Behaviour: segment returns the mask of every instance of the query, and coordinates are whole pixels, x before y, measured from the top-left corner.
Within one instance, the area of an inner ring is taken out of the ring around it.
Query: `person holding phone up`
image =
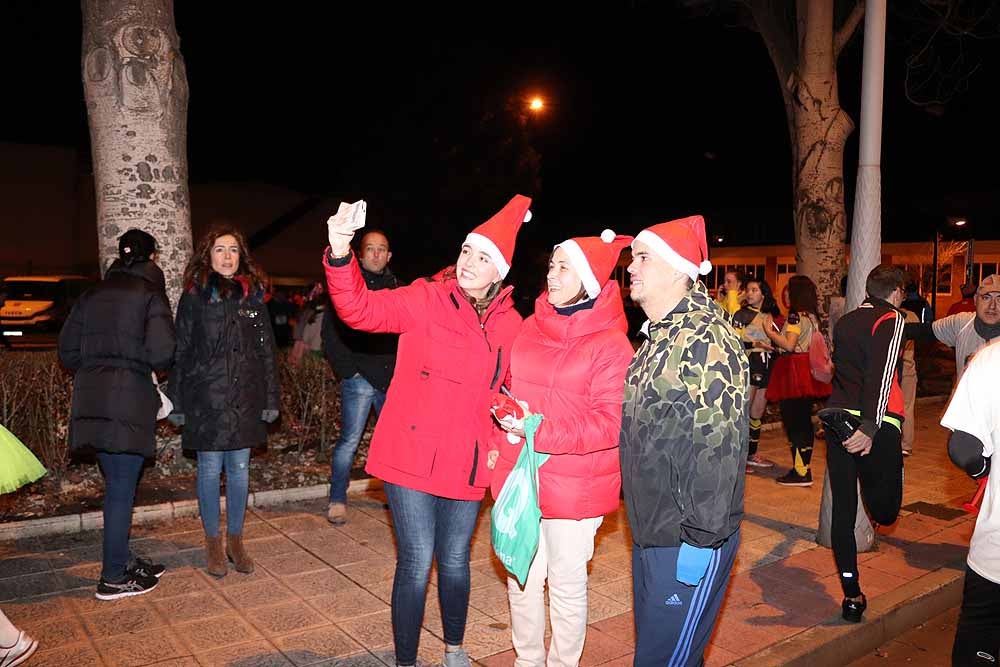
[[[363,203],[343,209],[328,220],[329,245],[323,259],[330,296],[340,319],[353,328],[371,332],[399,334],[396,367],[370,446],[366,471],[383,481],[398,545],[391,609],[396,665],[415,665],[431,562],[437,557],[439,598],[445,644],[444,666],[455,667],[470,666],[469,656],[462,650],[470,589],[470,541],[491,472],[487,467],[488,450],[497,449],[505,437],[490,416],[491,399],[509,373],[511,346],[523,322],[513,306],[510,287],[502,286],[513,256],[517,231],[530,217],[531,199],[517,194],[501,211],[467,235],[457,259],[454,277],[413,283],[395,290],[369,291],[349,246],[354,235],[364,224]]]
[[[606,229],[599,237],[572,238],[556,245],[549,260],[546,290],[536,299],[534,314],[528,318],[514,342],[511,365],[512,393],[527,413],[538,412],[545,416],[534,438],[536,451],[551,455],[538,472],[541,519],[539,544],[523,589],[514,577],[507,578],[516,666],[574,666],[580,663],[588,623],[587,564],[594,552],[594,537],[606,514],[618,509],[621,484],[618,444],[625,374],[634,352],[627,336],[627,323],[618,283],[610,278],[621,250],[633,240]],[[524,440],[500,449],[493,476],[492,492],[495,499],[517,460]],[[544,586],[548,579],[552,638],[546,659]],[[516,436],[524,436],[520,419],[515,425],[505,420],[500,425]]]

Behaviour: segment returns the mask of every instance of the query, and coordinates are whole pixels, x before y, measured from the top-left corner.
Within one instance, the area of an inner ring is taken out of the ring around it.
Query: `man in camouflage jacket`
[[[748,445],[748,363],[742,345],[724,313],[697,278],[711,271],[702,217],[696,216],[653,226],[639,233],[633,244],[633,260],[629,268],[632,297],[650,319],[643,328],[647,338],[633,358],[626,379],[620,440],[623,491],[633,539],[633,576],[636,637],[635,666],[699,664],[722,601],[739,542],[739,528],[743,513],[744,471]]]

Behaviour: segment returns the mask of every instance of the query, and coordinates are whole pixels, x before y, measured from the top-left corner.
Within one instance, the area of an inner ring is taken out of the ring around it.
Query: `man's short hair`
[[[376,228],[370,228],[365,230],[361,235],[357,237],[357,242],[360,248],[364,240],[364,238],[370,234],[378,234],[382,236],[386,239],[387,244],[389,244],[389,239],[387,234],[382,229]]]
[[[882,299],[887,299],[898,288],[903,288],[904,284],[904,271],[898,267],[884,264],[880,264],[868,274],[866,281],[866,291],[868,295]]]

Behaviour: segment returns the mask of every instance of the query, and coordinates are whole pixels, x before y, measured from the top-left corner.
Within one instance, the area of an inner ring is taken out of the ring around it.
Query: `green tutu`
[[[16,437],[0,424],[0,494],[12,492],[24,485],[35,481],[45,475],[47,471],[29,449]]]

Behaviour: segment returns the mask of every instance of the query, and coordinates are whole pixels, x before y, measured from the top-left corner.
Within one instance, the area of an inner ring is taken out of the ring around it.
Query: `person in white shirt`
[[[969,550],[961,610],[952,655],[953,665],[995,665],[1000,657],[1000,476],[993,475],[988,478]],[[995,341],[976,353],[968,363],[941,421],[942,425],[953,431],[949,441],[949,454],[953,462],[977,480],[989,476],[991,458],[1000,441],[1000,399],[994,389],[1000,370],[1000,341]]]

